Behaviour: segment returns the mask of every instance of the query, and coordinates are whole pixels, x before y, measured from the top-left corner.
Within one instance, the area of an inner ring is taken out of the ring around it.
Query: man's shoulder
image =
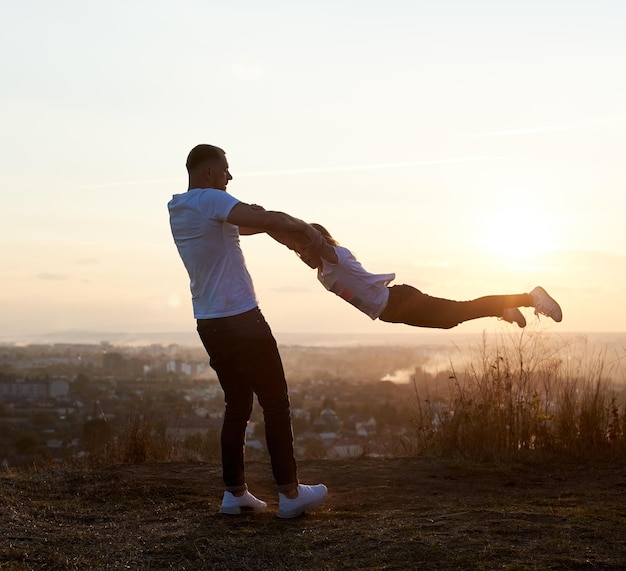
[[[223,190],[216,189],[210,188],[203,188],[201,189],[194,189],[187,192],[193,192],[195,196],[198,200],[202,201],[203,200],[220,202],[221,203],[236,203],[240,201],[237,198],[227,192]]]
[[[194,204],[199,206],[208,204],[221,205],[233,205],[241,201],[227,192],[218,189],[208,188],[195,188],[183,193],[174,195],[169,203],[170,205],[181,204],[185,204],[189,205]]]
[[[203,196],[218,197],[229,197],[233,198],[231,194],[223,190],[212,188],[192,188],[180,196],[193,197]]]

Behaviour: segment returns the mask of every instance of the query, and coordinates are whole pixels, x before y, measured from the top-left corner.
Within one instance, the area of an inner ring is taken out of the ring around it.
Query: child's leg
[[[502,317],[504,308],[527,307],[533,306],[533,298],[528,294],[520,294],[487,296],[468,301],[457,301],[438,298],[424,294],[412,286],[406,285],[397,285],[389,288],[389,300],[379,319],[386,322],[403,323],[414,326],[447,329],[454,327],[460,323],[468,320],[485,317]]]

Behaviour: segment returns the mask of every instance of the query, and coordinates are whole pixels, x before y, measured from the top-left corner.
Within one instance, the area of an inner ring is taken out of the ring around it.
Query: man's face
[[[208,186],[215,189],[226,191],[226,187],[229,181],[233,179],[229,171],[229,166],[225,156],[223,156],[220,160],[211,163],[207,165],[206,173]]]

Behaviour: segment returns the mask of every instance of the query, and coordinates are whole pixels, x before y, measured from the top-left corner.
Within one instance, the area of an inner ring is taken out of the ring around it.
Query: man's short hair
[[[207,144],[199,144],[191,150],[187,158],[186,165],[187,171],[190,172],[199,165],[205,162],[212,162],[221,161],[225,155],[225,151],[219,147]]]

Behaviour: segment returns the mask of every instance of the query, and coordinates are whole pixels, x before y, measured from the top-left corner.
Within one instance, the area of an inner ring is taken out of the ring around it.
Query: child
[[[314,258],[308,253],[306,247],[290,241],[285,235],[274,237],[295,251],[304,262],[318,272],[318,280],[329,290],[350,303],[373,319],[394,323],[402,323],[414,326],[448,329],[468,320],[491,316],[500,318],[510,323],[517,323],[522,329],[527,322],[518,307],[534,307],[536,315],[543,314],[558,322],[562,321],[562,312],[558,303],[541,287],[536,287],[529,293],[487,296],[467,301],[457,301],[432,297],[409,285],[387,285],[395,278],[395,274],[372,274],[366,271],[347,248],[340,246],[325,228],[318,224],[312,224],[333,248],[334,254],[333,259]]]

